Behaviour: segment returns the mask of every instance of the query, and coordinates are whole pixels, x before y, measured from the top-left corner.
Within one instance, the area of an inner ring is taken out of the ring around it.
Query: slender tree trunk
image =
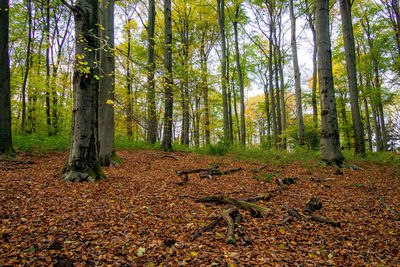
[[[236,62],[238,77],[240,93],[240,119],[241,117],[240,124],[240,139],[242,146],[246,146],[246,134],[245,113],[244,91],[244,88],[242,74],[240,62],[240,55],[238,41],[238,32],[237,27],[239,16],[240,6],[241,5],[237,4],[235,12],[235,18],[233,23],[234,29],[235,40]],[[236,103],[235,101],[235,105],[236,107]]]
[[[223,125],[224,136],[224,140],[227,144],[230,143],[231,138],[229,128],[229,116],[228,109],[227,88],[227,83],[226,66],[227,62],[226,51],[225,23],[225,11],[224,13],[225,5],[224,0],[217,0],[217,7],[219,27],[221,44],[221,85],[222,91],[223,113],[223,119],[224,127]]]
[[[284,84],[283,67],[282,61],[283,61],[280,48],[278,50],[278,65],[280,80],[280,88],[281,96],[280,94],[281,107],[282,117],[281,115],[282,123],[282,131],[283,135],[282,140],[282,145],[283,149],[287,149],[286,127],[286,117],[285,88]]]
[[[342,22],[343,32],[343,38],[345,51],[348,82],[349,87],[351,108],[353,126],[355,145],[355,154],[365,155],[364,131],[361,119],[359,104],[359,97],[357,85],[357,75],[356,62],[355,49],[353,29],[352,23],[351,8],[351,4],[350,0],[340,0],[340,5]]]
[[[272,117],[273,133],[274,147],[278,149],[278,132],[277,121],[275,103],[275,99],[273,85],[273,51],[272,30],[272,26],[270,30],[269,55],[269,89],[270,97],[271,109]]]
[[[28,38],[27,49],[25,65],[25,70],[22,87],[22,107],[21,126],[21,130],[24,134],[26,130],[26,88],[29,74],[31,58],[30,52],[31,53],[32,31],[32,13],[31,0],[27,0],[28,24]]]
[[[230,72],[230,58],[229,53],[230,55],[229,45],[230,43],[228,39],[228,36],[226,36],[227,40],[226,44],[226,60],[227,64],[226,73],[227,96],[228,106],[228,121],[229,129],[230,143],[232,144],[234,139],[233,130],[232,110],[232,89],[230,83],[230,75],[231,77],[229,70]]]
[[[207,59],[204,45],[205,41],[203,37],[203,39],[200,48],[201,70],[202,88],[204,111],[204,124],[205,140],[205,144],[208,145],[210,144],[210,119],[209,113],[208,92],[208,83],[207,74],[208,76],[207,69]]]
[[[276,29],[274,29],[274,40],[275,38],[274,45],[274,72],[276,96],[276,101],[277,127],[279,144],[279,148],[283,147],[282,146],[281,138],[282,132],[282,123],[280,95],[279,77],[278,64],[278,48],[279,50],[276,40]]]
[[[235,71],[232,76],[231,83],[233,95],[234,109],[235,119],[236,123],[237,137],[239,142],[243,142],[241,140],[241,133],[240,128],[239,117],[237,107],[237,97],[235,85],[234,81],[234,77]]]
[[[157,140],[157,119],[156,108],[155,85],[155,70],[154,53],[155,41],[154,37],[155,25],[156,12],[155,7],[155,0],[148,0],[148,4],[149,12],[148,16],[147,37],[147,68],[148,66],[147,75],[148,88],[147,95],[147,117],[148,123],[147,141],[154,144]]]
[[[366,121],[366,125],[368,137],[368,145],[369,151],[373,151],[372,148],[372,133],[370,123],[370,117],[369,112],[368,105],[366,97],[363,98],[364,106]]]
[[[200,98],[197,94],[195,97],[195,107],[193,119],[193,127],[194,143],[196,147],[199,147],[200,143]]]
[[[75,34],[76,38],[75,47],[75,55],[82,57],[80,60],[76,60],[74,73],[73,88],[74,101],[73,105],[72,126],[70,152],[67,165],[64,169],[63,181],[96,181],[105,177],[98,160],[98,90],[99,83],[96,78],[99,74],[97,63],[97,55],[99,47],[98,34],[98,0],[80,0],[76,5],[70,8],[73,10],[75,19]],[[81,71],[81,64],[90,70],[86,74]],[[63,0],[63,4],[70,5]]]
[[[165,29],[164,64],[165,71],[164,84],[164,98],[165,104],[164,121],[164,125],[162,145],[162,149],[165,151],[172,151],[173,110],[173,88],[172,65],[172,36],[171,13],[171,0],[164,0],[164,17]]]
[[[268,84],[266,83],[264,86],[265,105],[265,109],[267,120],[267,135],[268,145],[270,145],[271,135],[271,127],[270,110],[269,99],[268,88]],[[266,76],[266,80],[267,82],[267,77]]]
[[[350,138],[351,140],[350,133],[350,126],[347,117],[346,105],[345,101],[346,97],[343,92],[340,92],[339,95],[339,109],[343,122],[343,129],[345,136],[345,144],[347,149],[350,150],[351,148],[351,143]]]
[[[0,25],[2,25],[0,28],[0,110],[1,108],[0,117],[0,154],[10,155],[13,154],[12,142],[11,125],[11,115],[10,92],[10,76],[8,43],[9,37],[9,0],[0,0]]]
[[[315,16],[316,28],[316,34],[318,57],[318,77],[320,93],[321,109],[321,158],[326,161],[341,166],[344,159],[340,149],[339,129],[338,126],[336,106],[332,71],[331,50],[331,45],[329,31],[329,0],[319,0],[315,2],[316,4]]]
[[[50,84],[50,42],[51,44],[50,35],[50,0],[47,0],[46,5],[46,64],[46,90],[45,94],[46,110],[46,120],[48,137],[52,135],[51,115],[50,98],[50,89],[51,91]]]
[[[126,86],[127,98],[127,103],[126,120],[127,134],[131,139],[133,135],[132,123],[133,125],[133,118],[132,89],[132,81],[130,67],[130,63],[129,59],[131,55],[131,28],[130,30],[131,19],[128,19],[127,24],[128,24],[127,29],[127,39],[128,37],[127,43],[128,41],[127,48],[127,61],[126,76],[127,88]]]
[[[99,156],[100,164],[103,166],[116,165],[120,160],[116,155],[114,149],[114,93],[115,75],[114,42],[114,0],[102,0],[99,13],[100,19],[100,24],[102,27],[100,31],[100,37],[102,44],[102,48],[100,51],[100,63],[101,73],[99,83],[99,144],[100,142]]]
[[[296,19],[294,14],[293,5],[293,0],[289,0],[289,4],[291,24],[291,44],[293,59],[293,64],[295,84],[296,105],[297,127],[298,127],[297,132],[298,144],[302,147],[304,144],[304,127],[302,111],[302,98],[301,93],[300,74],[298,62],[297,52],[296,33]]]

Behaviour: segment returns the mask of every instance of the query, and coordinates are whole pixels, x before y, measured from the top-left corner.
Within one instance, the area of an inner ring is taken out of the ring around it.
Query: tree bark
[[[355,154],[365,155],[364,131],[361,119],[359,104],[359,97],[357,85],[357,73],[356,64],[355,49],[353,29],[352,23],[351,8],[351,4],[350,0],[340,0],[340,6],[342,22],[344,47],[345,49],[346,65],[348,81],[350,95],[350,99],[352,118],[354,135],[355,145]]]
[[[102,47],[100,50],[100,63],[101,73],[99,81],[99,141],[100,145],[99,152],[99,158],[101,166],[107,166],[116,164],[120,161],[116,155],[114,149],[114,93],[115,73],[114,44],[114,0],[102,0],[100,5],[100,24],[102,27],[99,34],[102,43]]]
[[[226,87],[227,82],[226,67],[227,62],[226,51],[225,23],[225,13],[224,11],[225,7],[224,0],[217,0],[217,9],[219,26],[221,46],[221,85],[222,91],[223,113],[223,123],[224,141],[229,144],[231,139],[229,128],[228,100],[227,97],[227,85]]]
[[[129,61],[131,50],[131,28],[130,30],[131,19],[128,19],[127,22],[128,26],[127,27],[127,39],[128,37],[127,44],[127,57],[126,78],[127,85],[126,89],[127,97],[127,102],[126,119],[127,135],[132,138],[133,132],[132,126],[133,122],[133,109],[132,98],[133,100],[132,91],[132,83],[130,67],[130,59]]]
[[[340,149],[340,144],[338,124],[334,89],[332,69],[331,52],[331,45],[329,31],[329,0],[318,0],[316,3],[315,17],[316,29],[316,34],[318,57],[318,77],[320,93],[321,111],[321,144],[320,149],[321,153],[321,157],[324,161],[335,163],[340,167],[344,159]]]
[[[293,4],[293,0],[289,0],[289,4],[291,24],[291,44],[293,59],[293,64],[295,84],[296,105],[297,127],[298,127],[297,132],[298,144],[302,147],[304,144],[304,127],[302,109],[301,87],[300,82],[300,73],[299,69],[297,53],[296,32],[296,19],[294,13]]]
[[[172,67],[172,36],[171,13],[171,0],[164,0],[164,16],[165,30],[164,63],[165,72],[164,83],[164,99],[165,103],[164,120],[163,138],[161,147],[165,151],[172,151],[172,143],[173,109],[173,90]]]
[[[155,25],[156,12],[155,7],[155,0],[148,0],[148,5],[149,11],[148,15],[147,36],[147,68],[148,66],[147,75],[147,87],[148,85],[147,94],[147,128],[147,141],[154,144],[157,140],[157,116],[156,109],[155,86],[155,70],[154,53],[155,41],[154,37]]]
[[[99,83],[97,79],[99,74],[97,63],[97,56],[99,47],[98,34],[98,0],[80,0],[72,8],[75,20],[75,51],[76,57],[73,81],[73,92],[74,98],[72,120],[71,145],[68,161],[62,177],[62,181],[94,181],[105,178],[99,163],[98,156],[98,89]],[[64,5],[67,2],[63,1]]]
[[[0,0],[0,24],[2,25],[0,28],[0,106],[1,110],[0,115],[0,154],[10,155],[13,154],[12,142],[11,127],[11,115],[10,92],[10,76],[8,44],[9,36],[9,0]]]
[[[240,4],[237,4],[235,12],[235,16],[233,24],[234,28],[235,44],[236,60],[236,64],[238,76],[239,85],[240,93],[240,138],[241,144],[242,146],[246,146],[246,134],[245,113],[244,92],[244,87],[243,83],[242,72],[240,62],[240,54],[238,42],[238,32],[237,27],[240,8]],[[236,107],[236,102],[235,105]]]
[[[26,99],[25,101],[26,95],[26,89],[29,73],[31,58],[31,54],[30,56],[31,51],[32,33],[32,13],[31,0],[27,0],[28,18],[28,36],[27,51],[25,65],[25,70],[22,87],[22,108],[21,125],[21,129],[22,133],[25,133],[26,129]]]
[[[47,0],[45,5],[46,13],[46,26],[45,30],[46,36],[46,43],[45,41],[46,49],[46,62],[45,60],[46,68],[46,89],[45,93],[46,111],[46,116],[47,132],[48,136],[51,136],[53,131],[52,130],[51,116],[50,95],[50,89],[51,91],[50,84],[50,42],[51,44],[50,35],[50,0]]]
[[[270,98],[271,108],[272,118],[274,147],[277,148],[278,146],[278,135],[277,120],[276,113],[275,100],[275,96],[273,86],[273,36],[273,32],[272,28],[273,26],[272,25],[270,29],[269,50],[269,61],[268,65],[269,69],[269,88]],[[272,24],[273,22],[272,15],[270,15],[270,20]]]

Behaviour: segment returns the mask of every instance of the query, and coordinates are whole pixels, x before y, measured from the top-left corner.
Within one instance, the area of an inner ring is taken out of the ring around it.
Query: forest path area
[[[235,264],[240,266],[313,264],[322,265],[400,265],[400,221],[395,220],[400,210],[400,178],[398,166],[364,163],[360,164],[363,170],[342,169],[343,174],[332,167],[326,167],[317,162],[286,162],[277,160],[263,164],[236,160],[228,157],[215,157],[186,152],[167,153],[159,151],[143,150],[139,151],[117,151],[124,163],[116,167],[102,168],[109,179],[93,183],[61,183],[61,171],[67,160],[67,153],[51,153],[47,155],[18,154],[15,160],[0,160],[0,266],[26,265],[87,266],[112,264],[121,266],[186,265],[202,266]],[[220,196],[242,199],[265,195],[269,191],[275,191],[266,198],[253,203],[271,210],[259,216],[253,216],[249,211],[239,208],[242,218],[241,225],[250,237],[252,245],[248,245],[236,234],[236,245],[225,243],[227,225],[222,219],[211,230],[202,232],[196,239],[192,238],[201,228],[209,224],[231,205],[198,202],[193,197]],[[312,220],[302,213],[304,219],[288,218],[286,205],[302,211],[310,197],[317,197],[322,203],[322,209],[314,211],[313,215],[341,223],[339,228]],[[222,175],[200,178],[201,173],[188,174],[188,182],[181,182],[183,178],[177,175],[179,171],[212,168],[222,170]],[[278,182],[288,177],[295,178],[295,184],[283,185]],[[225,171],[236,169],[230,174]]]

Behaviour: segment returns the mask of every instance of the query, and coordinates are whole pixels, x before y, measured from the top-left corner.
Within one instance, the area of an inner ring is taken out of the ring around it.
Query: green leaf
[[[138,250],[136,255],[139,257],[142,257],[144,254],[146,250],[146,249],[142,247],[141,246]]]

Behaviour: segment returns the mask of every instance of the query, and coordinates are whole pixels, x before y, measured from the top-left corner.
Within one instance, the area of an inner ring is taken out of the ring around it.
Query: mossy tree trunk
[[[99,163],[98,154],[98,98],[99,88],[97,59],[99,49],[98,32],[98,14],[99,0],[79,0],[74,7],[63,1],[73,11],[75,20],[75,35],[76,40],[75,49],[76,58],[73,79],[73,104],[72,125],[71,142],[69,158],[62,177],[62,181],[94,181],[105,178]]]

